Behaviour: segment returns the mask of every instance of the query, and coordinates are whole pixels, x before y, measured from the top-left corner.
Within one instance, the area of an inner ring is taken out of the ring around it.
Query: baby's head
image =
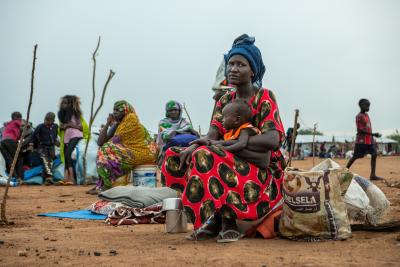
[[[238,129],[242,124],[249,122],[251,122],[252,116],[252,112],[251,108],[248,103],[243,100],[238,100],[238,99],[226,105],[222,111],[223,119],[223,125],[226,130]]]

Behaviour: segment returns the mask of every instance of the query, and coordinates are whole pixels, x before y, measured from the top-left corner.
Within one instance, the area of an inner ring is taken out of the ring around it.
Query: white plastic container
[[[156,187],[156,174],[157,166],[155,165],[138,165],[132,172],[133,181],[132,181],[134,186],[140,186],[154,188]]]

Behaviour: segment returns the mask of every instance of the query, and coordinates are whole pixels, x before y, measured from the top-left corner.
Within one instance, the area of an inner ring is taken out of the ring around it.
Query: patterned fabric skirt
[[[132,169],[134,165],[134,156],[132,151],[123,145],[109,141],[99,148],[98,152],[97,161],[97,168],[99,179],[97,187],[111,188],[116,180],[122,176],[128,175]]]
[[[191,219],[195,229],[199,228],[209,217],[217,211],[221,213],[222,217],[231,219],[252,220],[256,220],[266,214],[278,204],[281,204],[281,186],[283,178],[283,173],[275,158],[271,157],[271,163],[267,170],[261,169],[243,160],[231,153],[227,152],[216,146],[203,146],[196,149],[192,155],[192,161],[189,166],[182,170],[179,169],[179,154],[183,149],[175,147],[168,149],[162,167],[162,181],[168,186],[183,193],[182,198],[183,204],[188,215]]]

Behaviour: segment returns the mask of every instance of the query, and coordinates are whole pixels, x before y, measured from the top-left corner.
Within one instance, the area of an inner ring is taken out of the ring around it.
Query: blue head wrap
[[[265,66],[264,66],[260,50],[254,45],[255,39],[254,37],[251,37],[246,34],[244,34],[235,39],[231,49],[228,53],[224,55],[225,61],[225,69],[227,70],[226,66],[230,58],[235,55],[240,55],[246,58],[248,61],[255,76],[252,78],[252,82],[259,87],[263,86],[262,85],[262,79],[264,75],[265,71]],[[226,75],[227,78],[227,72]]]

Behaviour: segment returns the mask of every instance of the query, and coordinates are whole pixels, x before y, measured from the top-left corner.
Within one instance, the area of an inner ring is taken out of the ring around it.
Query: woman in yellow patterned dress
[[[115,102],[113,113],[109,115],[107,122],[101,130],[98,141],[99,149],[97,159],[97,167],[99,178],[96,188],[92,189],[88,193],[96,194],[100,191],[108,189],[114,186],[117,179],[126,175],[137,165],[148,164],[155,164],[155,153],[152,148],[150,136],[144,126],[140,123],[136,113],[132,106],[125,100]]]

